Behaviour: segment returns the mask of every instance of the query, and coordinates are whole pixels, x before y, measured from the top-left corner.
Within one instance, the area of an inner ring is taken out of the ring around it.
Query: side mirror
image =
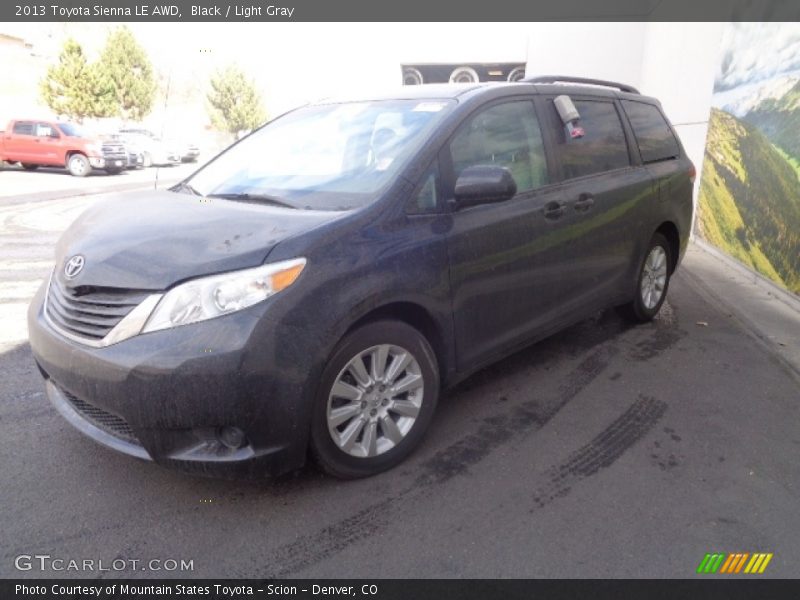
[[[463,208],[488,203],[502,202],[511,199],[517,193],[517,186],[509,170],[504,167],[493,165],[476,165],[464,169],[458,178],[455,185],[455,200],[458,208]]]
[[[55,131],[51,131],[49,135],[50,138],[59,139],[60,137],[59,133]]]

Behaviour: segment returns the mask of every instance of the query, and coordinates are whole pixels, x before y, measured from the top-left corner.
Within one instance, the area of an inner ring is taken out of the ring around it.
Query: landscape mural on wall
[[[795,294],[800,294],[800,23],[738,23],[728,25],[723,36],[720,65],[716,77],[697,208],[696,235]]]

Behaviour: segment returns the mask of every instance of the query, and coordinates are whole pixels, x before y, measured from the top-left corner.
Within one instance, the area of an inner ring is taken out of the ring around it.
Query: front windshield
[[[71,137],[84,137],[86,136],[85,132],[81,128],[74,124],[70,123],[65,123],[61,122],[57,125],[64,135]]]
[[[273,121],[244,139],[186,181],[196,193],[206,196],[225,196],[279,201],[292,207],[323,210],[343,210],[360,207],[374,200],[381,189],[390,182],[424,142],[428,134],[453,102],[444,100],[393,100],[322,105],[301,108]]]

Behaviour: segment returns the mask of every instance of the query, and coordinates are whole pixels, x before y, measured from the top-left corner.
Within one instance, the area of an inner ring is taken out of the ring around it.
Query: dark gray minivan
[[[56,268],[35,297],[29,312],[30,343],[52,403],[71,424],[99,443],[133,456],[203,474],[276,475],[302,466],[310,454],[324,471],[340,477],[364,477],[397,465],[418,445],[432,418],[440,390],[480,368],[604,308],[614,306],[638,322],[655,317],[688,242],[695,170],[657,102],[620,83],[544,76],[517,83],[408,87],[381,97],[314,104],[287,113],[242,139],[170,191],[139,192],[96,206],[84,213],[58,241]]]

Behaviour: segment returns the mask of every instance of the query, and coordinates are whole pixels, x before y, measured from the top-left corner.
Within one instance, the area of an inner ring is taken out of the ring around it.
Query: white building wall
[[[529,34],[527,75],[562,74],[612,80],[634,85],[644,94],[654,96],[660,100],[667,115],[675,126],[689,156],[700,172],[702,166],[713,83],[719,59],[719,47],[724,24],[720,23],[536,23],[530,25]]]

